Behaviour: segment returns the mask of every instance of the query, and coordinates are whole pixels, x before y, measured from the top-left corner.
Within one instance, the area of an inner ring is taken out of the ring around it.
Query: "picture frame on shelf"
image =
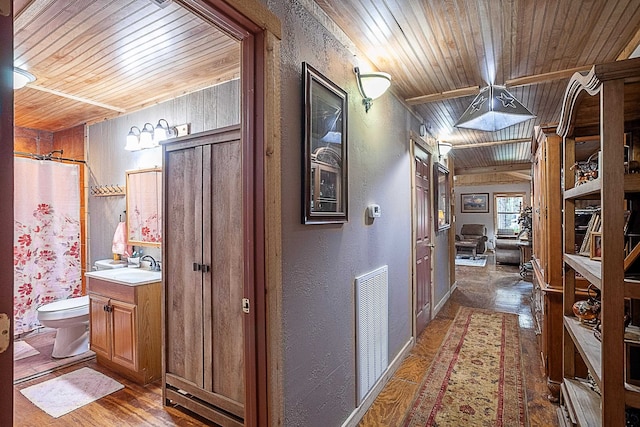
[[[595,260],[601,260],[602,254],[602,232],[591,232],[590,249],[590,259]]]
[[[310,65],[304,61],[303,65],[303,142],[304,146],[303,173],[303,224],[311,224],[344,223],[348,221],[347,107],[347,93],[342,89]]]
[[[489,193],[461,193],[461,213],[489,213]]]

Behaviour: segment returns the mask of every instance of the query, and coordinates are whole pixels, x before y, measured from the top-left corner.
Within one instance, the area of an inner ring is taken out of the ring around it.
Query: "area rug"
[[[40,352],[26,342],[24,341],[14,341],[14,361],[23,359],[40,354]]]
[[[475,260],[470,257],[463,256],[457,255],[455,259],[455,265],[463,266],[467,266],[484,267],[487,261],[487,255],[478,255]]]
[[[404,422],[405,427],[427,426],[450,427],[469,426],[528,426],[525,390],[523,379],[518,320],[518,315],[461,307],[457,314],[437,355],[430,367],[413,406]]]
[[[95,370],[85,367],[44,382],[20,390],[21,393],[33,403],[52,417],[57,418],[116,391],[123,388],[123,385]]]

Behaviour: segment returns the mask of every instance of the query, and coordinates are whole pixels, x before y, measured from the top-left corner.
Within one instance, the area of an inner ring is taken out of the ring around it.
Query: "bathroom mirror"
[[[160,168],[126,171],[126,210],[128,241],[128,245],[160,247],[162,240],[162,203],[161,199],[162,187],[162,173]]]

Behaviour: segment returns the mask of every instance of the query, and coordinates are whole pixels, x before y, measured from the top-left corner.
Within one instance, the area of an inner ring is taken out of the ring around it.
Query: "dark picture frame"
[[[434,170],[434,183],[435,217],[436,231],[441,231],[451,227],[451,209],[450,194],[449,171],[444,165],[438,163]]]
[[[461,213],[489,213],[489,193],[461,193]]]
[[[344,223],[348,221],[347,109],[348,102],[347,93],[307,63],[303,63],[303,142],[304,146],[303,169],[303,224]]]
[[[602,232],[591,232],[590,251],[590,259],[595,260],[601,260],[602,254]]]

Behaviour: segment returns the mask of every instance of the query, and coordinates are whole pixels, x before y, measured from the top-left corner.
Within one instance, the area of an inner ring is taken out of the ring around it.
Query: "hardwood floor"
[[[556,415],[557,405],[550,402],[546,397],[549,393],[535,333],[532,314],[530,309],[531,283],[520,279],[517,266],[496,265],[491,254],[485,267],[456,267],[457,288],[438,314],[428,325],[424,331],[418,338],[416,344],[394,375],[389,381],[359,424],[359,427],[383,426],[387,427],[400,426],[413,403],[427,369],[434,358],[460,306],[489,309],[505,312],[517,313],[519,317],[523,366],[530,426],[558,426]]]
[[[555,413],[556,405],[547,400],[548,390],[535,334],[530,306],[531,284],[521,280],[516,266],[495,265],[491,255],[485,267],[457,267],[456,273],[458,288],[436,317],[431,321],[402,365],[385,387],[359,425],[363,427],[378,426],[392,427],[400,425],[411,406],[422,380],[460,306],[476,307],[519,314],[522,350],[530,426],[558,426]],[[97,365],[92,359],[72,367],[66,367],[46,376],[19,384],[14,387],[14,399],[15,405],[14,426],[110,426],[114,425],[131,426],[206,426],[207,421],[173,408],[163,407],[159,381],[144,387],[131,382]],[[52,418],[36,407],[20,393],[20,389],[82,367],[87,366],[102,372],[124,384],[125,388],[57,419]]]
[[[157,381],[146,386],[142,386],[132,382],[100,366],[93,359],[73,366],[63,368],[45,376],[29,381],[23,382],[14,386],[14,427],[57,426],[63,427],[88,426],[146,426],[150,427],[163,426],[209,426],[214,425],[192,413],[187,413],[180,410],[162,405],[161,381]],[[19,390],[38,383],[86,366],[103,373],[123,384],[124,388],[58,418],[53,418],[38,408],[22,395]]]

